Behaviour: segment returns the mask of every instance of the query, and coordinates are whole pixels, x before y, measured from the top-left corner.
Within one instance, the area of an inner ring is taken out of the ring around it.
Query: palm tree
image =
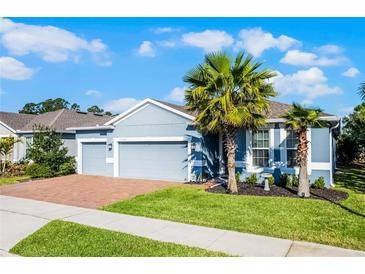
[[[304,197],[309,197],[310,195],[308,175],[307,164],[308,166],[308,143],[307,134],[308,128],[313,127],[324,127],[327,125],[327,121],[320,120],[321,109],[314,109],[306,108],[297,103],[293,103],[293,107],[281,118],[286,118],[285,127],[294,130],[298,138],[297,155],[297,163],[299,166],[299,178],[298,195]]]
[[[255,129],[266,123],[265,112],[268,108],[268,98],[272,96],[276,96],[271,84],[267,80],[277,75],[269,69],[259,70],[261,63],[254,62],[252,56],[239,53],[232,64],[231,57],[224,53],[218,52],[205,55],[204,63],[200,64],[185,75],[184,80],[189,86],[185,93],[186,104],[189,110],[197,112],[196,123],[199,129],[204,133],[222,133],[226,153],[228,161],[227,165],[228,169],[228,190],[232,193],[237,193],[237,183],[235,177],[235,155],[237,146],[236,141],[236,133],[239,128]]]
[[[359,88],[358,91],[359,94],[362,100],[365,101],[365,82],[361,83]]]

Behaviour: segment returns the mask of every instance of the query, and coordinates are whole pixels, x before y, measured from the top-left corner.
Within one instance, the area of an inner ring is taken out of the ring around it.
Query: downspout
[[[334,171],[333,164],[333,157],[336,155],[333,155],[333,136],[332,134],[334,129],[338,128],[340,124],[340,120],[339,120],[336,125],[335,125],[329,129],[330,135],[330,167],[331,168],[330,171],[331,179],[330,177],[331,183],[331,187],[334,187],[333,178],[333,169]]]

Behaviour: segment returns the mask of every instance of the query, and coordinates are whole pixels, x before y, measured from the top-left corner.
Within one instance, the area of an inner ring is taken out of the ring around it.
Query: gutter
[[[90,130],[104,130],[113,129],[116,127],[109,125],[103,125],[101,126],[97,125],[97,126],[81,127],[74,127],[67,128],[65,129],[75,131]]]
[[[17,130],[16,133],[24,134],[29,133],[33,133],[34,131],[35,130]],[[75,133],[75,131],[67,129],[65,130],[56,130],[57,133]],[[38,132],[40,131],[35,131],[37,132]]]

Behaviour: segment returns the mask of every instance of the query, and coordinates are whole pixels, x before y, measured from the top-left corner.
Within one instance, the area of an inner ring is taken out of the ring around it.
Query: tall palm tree
[[[308,165],[308,143],[307,134],[308,128],[313,127],[323,127],[327,126],[327,122],[320,119],[321,109],[314,109],[306,108],[297,103],[293,103],[293,107],[281,118],[286,118],[285,127],[294,130],[298,138],[297,155],[297,163],[299,166],[299,179],[298,194],[299,196],[308,197],[310,196],[308,173],[307,167]]]
[[[359,88],[358,91],[359,94],[362,100],[365,101],[365,82],[361,83]]]
[[[184,80],[189,86],[185,93],[186,104],[189,110],[197,112],[196,123],[199,129],[204,133],[222,133],[224,141],[224,145],[227,156],[228,178],[228,190],[232,193],[237,193],[237,183],[235,177],[235,155],[237,146],[236,141],[236,133],[239,128],[255,129],[266,123],[265,112],[268,108],[268,98],[272,96],[276,96],[271,84],[267,80],[277,75],[269,69],[259,70],[261,63],[254,62],[252,56],[247,56],[243,53],[239,53],[232,63],[230,56],[224,53],[218,52],[207,54],[203,63],[194,68],[185,75]]]

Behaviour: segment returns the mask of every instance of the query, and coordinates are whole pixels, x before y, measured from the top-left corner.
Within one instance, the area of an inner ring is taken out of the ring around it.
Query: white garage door
[[[188,153],[187,142],[123,142],[119,144],[119,177],[131,178],[152,179],[180,181],[188,181]]]
[[[82,174],[91,175],[98,175],[105,176],[106,174],[106,143],[104,142],[99,142],[95,143],[91,142],[92,143],[83,143],[82,146]]]

